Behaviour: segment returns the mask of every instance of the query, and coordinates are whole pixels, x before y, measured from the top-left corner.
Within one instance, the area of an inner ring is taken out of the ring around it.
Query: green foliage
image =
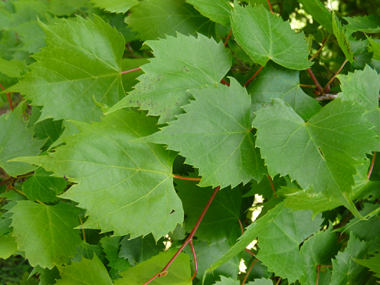
[[[335,1],[333,7],[320,0],[269,1],[265,0],[6,0],[0,2],[0,74],[2,114],[0,120],[0,284],[65,285],[87,284],[144,285],[207,285],[340,284],[374,284],[380,281],[380,209],[379,205],[380,169],[380,110],[379,103],[380,81],[380,9],[367,1]],[[15,258],[22,270],[31,272],[16,273]]]

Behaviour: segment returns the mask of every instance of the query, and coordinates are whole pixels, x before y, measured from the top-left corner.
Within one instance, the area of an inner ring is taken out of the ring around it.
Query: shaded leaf
[[[199,34],[197,38],[190,36],[189,37],[178,34],[177,37],[168,36],[166,40],[153,41],[149,41],[145,43],[153,49],[155,58],[150,59],[151,63],[142,66],[142,70],[146,73],[138,78],[139,82],[130,94],[108,111],[110,113],[118,109],[128,107],[139,107],[143,110],[149,110],[148,114],[152,116],[160,116],[159,123],[164,123],[169,121],[175,119],[175,116],[183,112],[181,106],[187,104],[191,96],[187,91],[200,88],[209,85],[216,86],[229,70],[231,66],[231,55],[225,48],[222,43],[217,44],[214,40]]]
[[[304,10],[311,15],[312,15],[313,19],[323,26],[327,31],[331,33],[333,29],[332,26],[332,15],[322,2],[321,0],[298,0],[298,2],[302,4]]]
[[[375,273],[375,276],[380,277],[380,254],[378,253],[368,259],[361,259],[353,258],[354,261],[359,264],[368,268]]]
[[[240,6],[236,1],[235,6],[231,19],[231,25],[237,42],[250,57],[254,61],[263,66],[265,66],[268,60],[272,60],[278,64],[287,68],[292,69],[300,70],[309,68],[312,64],[307,58],[309,53],[307,45],[303,33],[296,34],[290,27],[289,23],[284,21],[280,18],[270,12],[261,5],[253,7],[249,5],[245,7]]]
[[[369,15],[367,16],[343,17],[348,23],[348,25],[346,25],[347,32],[348,34],[352,34],[354,32],[359,31],[367,33],[379,33],[380,31],[380,17],[376,15]]]
[[[10,235],[0,235],[0,258],[5,259],[9,258],[12,254],[16,252],[17,248],[17,244],[14,237]]]
[[[112,236],[106,236],[108,237],[103,237],[100,241],[100,243],[102,247],[108,261],[108,262],[107,266],[111,268],[111,270],[114,270],[116,274],[125,271],[130,268],[130,263],[125,259],[119,257],[119,253],[121,242],[120,242],[122,237]]]
[[[221,24],[225,26],[230,26],[230,17],[233,6],[231,5],[231,1],[227,0],[186,0],[186,2],[190,3],[203,15],[209,18],[213,21]]]
[[[368,47],[369,52],[373,52],[373,59],[378,60],[380,61],[380,43],[367,36],[367,38],[370,44]]]
[[[353,58],[353,54],[351,50],[349,41],[347,39],[346,35],[346,31],[343,27],[335,13],[333,13],[333,19],[332,24],[333,28],[333,32],[343,53],[344,53],[347,60],[352,63],[354,59]]]
[[[25,68],[25,63],[21,61],[15,60],[11,60],[9,61],[4,59],[0,57],[0,72],[10,77],[19,77]]]

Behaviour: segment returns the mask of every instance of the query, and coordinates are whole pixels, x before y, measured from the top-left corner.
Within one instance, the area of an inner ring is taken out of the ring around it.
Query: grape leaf
[[[129,239],[129,236],[124,237],[121,241],[120,251],[118,256],[127,259],[132,266],[136,266],[135,265],[151,258],[152,257],[157,255],[164,250],[165,246],[162,239],[155,241],[152,235],[148,235],[143,238],[139,237],[133,239]]]
[[[83,14],[83,10],[87,9],[91,6],[89,1],[85,0],[49,0],[49,12],[57,16],[69,16],[77,12],[79,15],[79,12]]]
[[[187,104],[191,95],[186,91],[209,85],[216,86],[229,70],[231,66],[231,55],[225,48],[222,43],[217,44],[214,40],[199,34],[197,38],[190,36],[189,37],[178,34],[176,38],[169,36],[165,40],[153,41],[149,41],[145,43],[153,49],[155,57],[150,63],[141,67],[145,74],[139,77],[140,82],[135,86],[135,90],[109,110],[108,113],[124,107],[139,107],[143,110],[149,110],[149,115],[155,116],[160,115],[159,124],[175,119],[175,116],[183,112],[181,106]],[[212,53],[208,52],[212,49]]]
[[[312,220],[312,211],[309,210],[292,212],[288,209],[284,208],[278,216],[271,221],[263,231],[258,234],[258,244],[260,248],[257,257],[263,264],[267,266],[269,271],[274,272],[278,275],[288,279],[291,284],[303,275],[303,262],[301,254],[299,250],[300,243],[312,234],[318,231],[323,220],[320,214]]]
[[[0,235],[0,258],[5,259],[9,258],[17,249],[17,244],[14,238],[10,235]]]
[[[189,4],[186,3],[185,0],[144,0],[132,8],[132,13],[126,19],[127,24],[135,31],[138,32],[138,37],[142,40],[155,40],[158,38],[162,38],[166,35],[175,36],[177,32],[186,35],[200,33],[207,35],[213,34],[214,23],[204,17]]]
[[[105,117],[101,123],[88,124],[81,122],[74,123],[83,132],[64,139],[66,145],[58,148],[48,156],[21,158],[25,161],[43,166],[47,171],[53,171],[55,176],[66,176],[72,181],[78,183],[60,197],[78,202],[80,207],[86,209],[89,217],[82,227],[87,228],[100,229],[104,232],[113,231],[115,236],[122,236],[130,233],[132,238],[152,232],[156,240],[173,230],[177,224],[183,222],[183,211],[180,199],[176,194],[173,186],[171,169],[174,157],[173,153],[165,151],[161,146],[130,141],[137,138],[148,135],[157,130],[156,123],[157,121],[133,110],[120,110]]]
[[[369,52],[373,52],[373,59],[378,60],[380,61],[380,43],[377,42],[371,38],[367,36],[367,38],[370,44],[368,47]]]
[[[122,237],[112,236],[106,236],[108,237],[103,237],[100,241],[100,243],[102,247],[108,261],[107,267],[108,266],[109,267],[117,273],[119,273],[125,271],[130,268],[130,264],[126,259],[122,258],[119,257],[120,243]]]
[[[230,18],[231,12],[233,8],[229,0],[187,0],[185,1],[191,4],[203,15],[209,18],[213,21],[221,24],[225,26],[230,26]]]
[[[44,37],[46,37],[45,33],[38,23],[37,20],[32,20],[34,21],[25,22],[12,29],[12,30],[16,31],[20,38],[21,38],[23,45],[18,48],[18,50],[25,51],[29,53],[35,53],[39,52],[41,48],[42,48],[46,45],[44,39]]]
[[[291,107],[279,99],[273,99],[273,106],[260,109],[257,113],[252,125],[258,129],[256,144],[261,148],[261,152],[271,176],[278,174],[285,175],[289,174],[292,179],[296,179],[300,186],[306,190],[310,185],[317,193],[322,192],[327,198],[339,201],[360,218],[360,215],[350,198],[354,181],[353,176],[356,172],[355,164],[360,164],[366,153],[370,153],[377,148],[374,133],[364,115],[363,108],[351,102],[343,102],[339,99],[335,100],[327,105],[306,123],[297,115]]]
[[[235,1],[235,6],[231,19],[231,25],[237,42],[250,57],[254,61],[263,66],[265,66],[268,60],[272,60],[278,64],[287,68],[292,69],[300,70],[309,68],[312,64],[307,58],[309,53],[307,44],[306,44],[303,33],[296,34],[290,27],[289,23],[285,22],[280,18],[270,12],[262,6],[258,6],[252,7],[250,4],[244,8]]]
[[[142,140],[146,141],[152,141],[156,143],[168,144],[168,149],[179,151],[182,156],[186,157],[186,163],[198,168],[202,179],[199,185],[202,187],[211,186],[215,188],[219,185],[223,188],[230,185],[234,187],[241,183],[248,183],[252,178],[259,181],[266,171],[258,150],[254,145],[254,137],[250,129],[250,98],[245,89],[235,80],[231,77],[231,86],[220,85],[216,88],[212,86],[203,89],[190,91],[196,100],[182,108],[187,112],[178,116],[178,120],[170,122],[168,127],[165,127],[160,131]]]
[[[380,31],[380,17],[379,17],[375,15],[369,15],[367,16],[343,17],[348,23],[348,25],[346,25],[346,29],[348,34],[352,34],[354,32],[359,31],[367,33],[379,33]]]
[[[197,230],[196,235],[198,239],[210,242],[215,242],[227,237],[235,241],[236,239],[241,233],[240,227],[238,221],[240,213],[241,203],[241,198],[240,189],[237,187],[232,189],[224,189],[218,192],[209,208]],[[176,189],[178,194],[182,201],[186,217],[186,228],[189,233],[195,225],[199,217],[214,191],[211,187],[205,188],[198,187],[195,182],[179,180],[176,183]]]
[[[43,106],[40,122],[47,118],[80,120],[88,122],[93,121],[99,121],[102,114],[101,108],[97,106],[94,100],[108,105],[112,105],[124,97],[124,91],[122,86],[120,65],[124,47],[123,37],[114,29],[95,15],[94,22],[77,17],[77,21],[68,21],[55,25],[47,25],[40,23],[47,36],[46,40],[47,46],[33,57],[38,61],[30,66],[32,71],[24,76],[24,80],[7,91],[14,91],[22,93],[27,99],[32,100],[32,105]]]
[[[256,279],[253,281],[247,283],[247,285],[273,285],[273,281],[270,279],[260,278],[262,279]]]
[[[375,272],[375,276],[380,277],[380,254],[378,253],[368,259],[362,259],[352,258],[355,262],[359,264],[369,268],[371,271]]]
[[[215,285],[240,285],[240,282],[237,280],[231,279],[233,278],[229,278],[222,276],[221,275],[221,280],[215,283]]]
[[[57,280],[56,285],[85,285],[89,284],[106,285],[111,285],[113,284],[104,265],[94,253],[92,260],[83,258],[80,262],[73,262],[69,265],[63,266],[59,266],[58,268],[60,272],[61,278]]]
[[[5,114],[0,117],[0,167],[4,169],[7,174],[13,177],[35,170],[35,167],[22,162],[8,162],[12,159],[21,156],[36,155],[40,154],[40,149],[45,142],[46,141],[39,141],[33,138],[33,130],[27,128],[27,122],[24,121],[22,111],[24,103],[20,103],[14,111],[8,114]]]
[[[336,246],[337,242],[337,235],[332,232],[332,225],[325,231],[321,231],[317,233],[305,241],[301,248],[300,252],[303,268],[304,273],[300,280],[301,284],[307,284],[312,285],[316,284],[317,276],[317,265],[331,265],[331,259],[336,255],[338,250]],[[319,272],[319,278],[325,278],[322,272]],[[331,278],[331,276],[327,276],[327,278]]]
[[[22,72],[25,68],[25,63],[21,61],[15,60],[11,60],[9,61],[4,59],[0,57],[0,72],[10,77],[19,77]]]
[[[38,274],[39,284],[37,285],[49,285],[54,284],[56,283],[56,279],[59,279],[60,277],[57,267],[55,267],[51,270],[44,268],[44,269],[39,266],[35,266],[29,276],[29,278],[32,276],[36,274]]]
[[[363,275],[367,273],[363,266],[355,262],[352,258],[361,259],[366,255],[368,248],[368,244],[359,240],[351,233],[348,244],[344,251],[337,254],[336,258],[332,260],[333,268],[332,274],[331,285],[336,285],[347,284],[348,281],[354,284],[363,278]]]
[[[320,0],[298,0],[298,2],[302,4],[304,10],[311,15],[312,15],[313,19],[323,26],[330,34],[333,30],[332,25],[332,15]]]
[[[74,257],[76,250],[76,246],[80,244],[81,240],[79,234],[79,230],[72,229],[80,224],[77,215],[79,210],[68,204],[62,203],[50,206],[34,203],[30,201],[18,201],[16,205],[9,211],[13,213],[11,217],[14,236],[18,245],[19,250],[25,251],[25,256],[33,267],[39,265],[43,268],[47,267],[51,269],[56,265],[60,265],[66,263],[70,257]]]
[[[33,176],[23,183],[22,189],[25,194],[30,200],[34,201],[38,200],[42,202],[47,203],[57,202],[60,199],[56,196],[60,194],[67,188],[68,182],[64,178],[60,177],[51,177],[52,172],[48,172],[42,168],[38,168],[33,175]]]
[[[267,103],[272,101],[272,98],[281,98],[287,103],[305,120],[307,120],[319,111],[321,108],[318,101],[307,95],[300,86],[299,71],[284,68],[274,63],[270,62],[265,67],[248,87],[248,91],[251,95],[253,104],[258,104]]]
[[[357,102],[360,105],[366,110],[366,115],[369,121],[375,126],[375,130],[378,136],[380,136],[380,115],[379,100],[380,80],[380,76],[377,72],[367,65],[363,70],[357,70],[353,73],[349,73],[348,75],[338,75],[338,77],[341,82],[341,88],[342,92],[338,96],[344,100],[348,100]],[[379,143],[380,146],[380,140]]]
[[[98,7],[112,13],[125,13],[132,7],[138,4],[138,0],[91,0],[95,5],[95,7]]]
[[[353,53],[351,50],[349,41],[347,39],[346,35],[346,31],[343,27],[335,13],[333,13],[333,20],[332,22],[333,32],[343,53],[344,53],[347,60],[352,63],[354,59],[353,58]]]
[[[161,271],[164,266],[168,263],[175,253],[175,251],[167,251],[160,254],[131,268],[125,272],[121,274],[122,278],[117,280],[114,284],[117,285],[138,285],[143,284],[151,278],[157,273]],[[184,253],[180,253],[178,257],[174,261],[169,268],[167,275],[157,278],[148,284],[155,285],[191,285],[192,283],[191,279],[190,264],[189,256]]]

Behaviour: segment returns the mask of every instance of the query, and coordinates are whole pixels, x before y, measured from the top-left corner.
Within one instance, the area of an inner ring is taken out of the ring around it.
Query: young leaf
[[[45,203],[51,203],[56,202],[60,199],[56,196],[60,194],[67,188],[68,182],[64,178],[60,177],[52,177],[52,172],[48,172],[42,168],[38,168],[33,175],[33,176],[23,183],[22,189],[25,194],[30,200],[34,201],[38,200]]]
[[[25,251],[25,256],[29,261],[32,266],[39,266],[43,268],[47,268],[52,269],[55,265],[59,265],[67,263],[70,257],[74,257],[76,250],[76,246],[80,244],[81,240],[79,234],[79,230],[73,229],[79,225],[78,214],[78,210],[72,206],[64,203],[57,204],[53,206],[42,205],[28,201],[18,201],[16,205],[9,211],[13,213],[12,218],[13,235],[16,240],[19,250]]]
[[[240,285],[240,282],[238,280],[230,279],[232,278],[227,278],[223,276],[221,276],[221,280],[215,283],[215,285]]]
[[[287,103],[305,120],[307,120],[319,111],[321,108],[318,101],[307,95],[300,86],[299,71],[287,69],[274,63],[270,62],[265,67],[248,87],[248,91],[251,95],[253,104],[259,104],[271,102],[273,98],[281,98]]]
[[[274,99],[272,107],[263,108],[259,110],[253,124],[258,130],[256,143],[260,148],[271,176],[278,174],[285,175],[289,174],[292,179],[296,179],[300,186],[305,190],[310,186],[317,192],[322,192],[328,199],[332,198],[339,201],[353,212],[356,216],[360,216],[355,206],[350,199],[354,182],[353,176],[356,172],[355,166],[364,158],[366,153],[370,153],[378,148],[375,134],[370,123],[365,119],[363,108],[350,102],[343,102],[337,99],[327,105],[307,122],[303,121],[294,111],[291,107],[279,99]]]
[[[114,284],[117,285],[140,285],[145,283],[153,276],[157,273],[160,272],[167,262],[172,258],[176,251],[167,251],[160,254],[136,266],[131,268],[125,272],[121,274],[122,278],[117,280]],[[191,279],[190,264],[189,256],[184,253],[180,253],[178,257],[174,261],[169,268],[167,275],[157,278],[149,284],[153,285],[191,285],[192,283]]]
[[[354,284],[363,278],[366,273],[366,269],[361,265],[355,262],[352,258],[358,259],[362,259],[366,255],[368,248],[368,244],[359,240],[351,233],[347,246],[343,252],[339,252],[335,259],[332,260],[333,267],[331,283],[329,284],[334,285],[347,284],[347,282],[351,282]]]
[[[111,106],[124,97],[124,92],[121,79],[120,67],[122,55],[124,51],[124,41],[122,36],[114,29],[95,15],[94,22],[80,18],[75,21],[68,21],[55,25],[47,25],[40,23],[47,36],[46,40],[47,46],[39,53],[33,56],[38,61],[30,66],[32,71],[26,74],[23,81],[7,90],[21,93],[31,100],[33,105],[43,106],[40,122],[46,118],[80,120],[88,122],[99,121],[102,114],[101,108],[96,105],[94,100]]]
[[[82,227],[87,228],[100,229],[104,232],[113,231],[115,236],[122,236],[130,233],[132,238],[148,234],[152,232],[156,240],[173,230],[177,224],[183,222],[183,211],[181,202],[174,190],[172,178],[172,165],[174,158],[174,153],[165,151],[161,146],[130,141],[135,139],[149,135],[157,130],[156,123],[157,121],[133,110],[120,110],[105,117],[101,123],[90,124],[79,122],[74,123],[82,132],[65,139],[66,145],[58,148],[48,156],[32,157],[24,157],[23,161],[40,165],[49,171],[53,171],[56,176],[65,176],[79,184],[72,187],[60,197],[78,202],[80,207],[86,209],[89,217]]]
[[[341,49],[345,55],[346,59],[350,62],[352,63],[354,59],[353,58],[353,54],[351,51],[350,45],[349,41],[348,41],[345,33],[346,31],[343,27],[335,13],[333,13],[333,22],[332,20],[333,31],[336,38]]]
[[[311,15],[312,15],[313,19],[323,26],[330,34],[333,30],[332,25],[332,15],[329,11],[324,5],[321,0],[298,0],[298,2],[302,4],[304,10]]]
[[[230,69],[231,65],[231,55],[225,48],[222,43],[217,44],[214,40],[199,34],[198,38],[178,34],[176,38],[169,36],[164,40],[146,42],[153,50],[155,57],[150,63],[141,67],[145,74],[139,77],[140,82],[135,86],[135,90],[108,111],[110,113],[118,109],[128,107],[139,107],[143,110],[149,110],[149,115],[154,116],[160,116],[159,123],[161,124],[175,119],[175,116],[183,112],[181,106],[186,105],[191,96],[186,90],[197,89],[209,85],[216,86]],[[212,49],[212,53],[208,52]]]
[[[95,4],[94,6],[105,10],[112,13],[125,13],[132,7],[140,3],[136,0],[90,0]]]
[[[61,278],[57,280],[56,285],[84,285],[88,284],[107,285],[111,285],[113,284],[108,274],[107,270],[103,264],[95,254],[92,259],[93,260],[82,258],[80,262],[73,262],[69,265],[63,266],[57,266],[60,272]]]
[[[155,40],[158,38],[162,38],[166,35],[174,36],[178,33],[186,35],[196,34],[197,32],[208,36],[213,33],[212,31],[214,27],[213,22],[199,14],[191,5],[186,3],[185,0],[145,0],[132,8],[132,13],[126,19],[127,24],[134,30],[138,32],[138,38],[142,40]]]
[[[240,6],[236,1],[235,6],[231,19],[231,25],[237,42],[250,57],[254,61],[263,66],[265,66],[268,60],[272,60],[278,64],[287,68],[292,69],[301,70],[309,68],[312,64],[307,58],[309,53],[307,45],[303,33],[296,34],[290,27],[289,23],[284,22],[281,18],[277,17],[262,6],[257,6],[253,7],[249,5],[245,7]]]
[[[221,24],[225,26],[230,26],[230,18],[231,12],[233,8],[229,0],[187,0],[185,1],[191,4],[203,15],[209,18],[213,21]]]
[[[376,15],[369,15],[367,16],[343,17],[348,23],[348,25],[346,25],[347,32],[348,34],[352,34],[354,32],[359,31],[367,33],[379,33],[380,31],[380,17]]]
[[[168,149],[179,151],[181,155],[187,158],[185,162],[199,169],[199,173],[202,178],[199,186],[203,187],[210,186],[223,188],[229,186],[234,187],[241,183],[248,183],[252,178],[259,181],[266,171],[258,150],[254,145],[254,137],[251,132],[250,121],[250,98],[245,89],[235,80],[231,78],[231,86],[220,85],[216,88],[211,86],[203,89],[190,91],[196,100],[182,108],[187,112],[178,116],[178,120],[170,122],[168,127],[164,127],[162,130],[143,140],[164,144],[168,144]]]
[[[27,124],[24,120],[22,111],[23,109],[24,103],[20,103],[14,111],[8,114],[5,114],[0,117],[0,167],[4,169],[7,174],[13,177],[24,174],[28,172],[33,171],[35,167],[22,162],[8,162],[12,159],[21,156],[36,155],[40,154],[40,149],[46,141],[39,141],[33,138],[33,129],[28,129]]]

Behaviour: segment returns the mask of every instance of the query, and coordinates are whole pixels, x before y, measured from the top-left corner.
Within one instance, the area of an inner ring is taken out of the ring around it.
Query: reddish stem
[[[241,233],[244,234],[244,228],[240,219],[241,218],[238,218],[239,226],[240,224]]]
[[[228,34],[226,39],[224,43],[225,48],[226,47],[230,38],[232,34],[232,28],[229,32],[229,34]]]
[[[230,86],[230,83],[223,79],[222,78],[221,83],[225,85]]]
[[[323,88],[322,87],[314,75],[314,74],[310,68],[307,69],[307,70],[310,76],[315,84],[317,88],[320,92],[323,92]]]
[[[250,267],[246,273],[246,275],[242,283],[240,284],[243,285],[244,285],[253,267],[257,261],[257,259],[255,259],[252,263]]]
[[[254,257],[256,257],[256,255],[250,250],[246,248],[245,249],[246,253],[247,252]]]
[[[137,71],[141,70],[141,68],[139,67],[137,68],[125,71],[122,71],[121,74],[125,74]]]
[[[194,246],[193,243],[193,242],[191,239],[189,243],[192,251],[192,252],[194,260],[195,268],[194,275],[193,273],[192,280],[194,280],[195,279],[198,269],[197,259]]]
[[[318,285],[319,281],[319,271],[320,265],[317,265],[317,269],[316,267],[317,271],[316,284],[317,285]]]
[[[201,181],[201,178],[194,178],[186,177],[175,175],[173,175],[173,178],[181,179],[181,180],[196,181]]]
[[[269,10],[270,10],[272,14],[274,14],[271,3],[270,4],[270,0],[267,0],[269,8]]]
[[[375,161],[376,157],[376,152],[374,152],[371,163],[369,171],[367,176],[368,180],[370,179],[374,166]]]
[[[330,84],[336,77],[341,71],[345,65],[348,61],[347,58],[343,63],[339,69],[336,73],[325,86],[323,90],[323,93],[326,89]]]
[[[146,285],[153,281],[155,278],[164,276],[168,273],[167,270],[174,261],[182,251],[187,244],[191,241],[194,236],[194,235],[205,215],[208,209],[217,193],[220,189],[220,185],[216,187],[208,202],[202,212],[201,215],[198,220],[191,232],[185,241],[175,254],[167,264],[160,272],[156,274],[149,280],[145,283],[142,285]]]
[[[11,111],[13,111],[13,107],[12,102],[10,97],[10,93],[6,93],[6,94],[10,108]],[[0,88],[4,91],[5,89],[0,83]]]
[[[275,198],[277,198],[275,186],[274,187],[273,181],[270,175],[267,176],[269,180],[274,194]]]
[[[261,66],[251,78],[245,83],[243,87],[245,87],[258,75],[263,68],[265,66]]]

